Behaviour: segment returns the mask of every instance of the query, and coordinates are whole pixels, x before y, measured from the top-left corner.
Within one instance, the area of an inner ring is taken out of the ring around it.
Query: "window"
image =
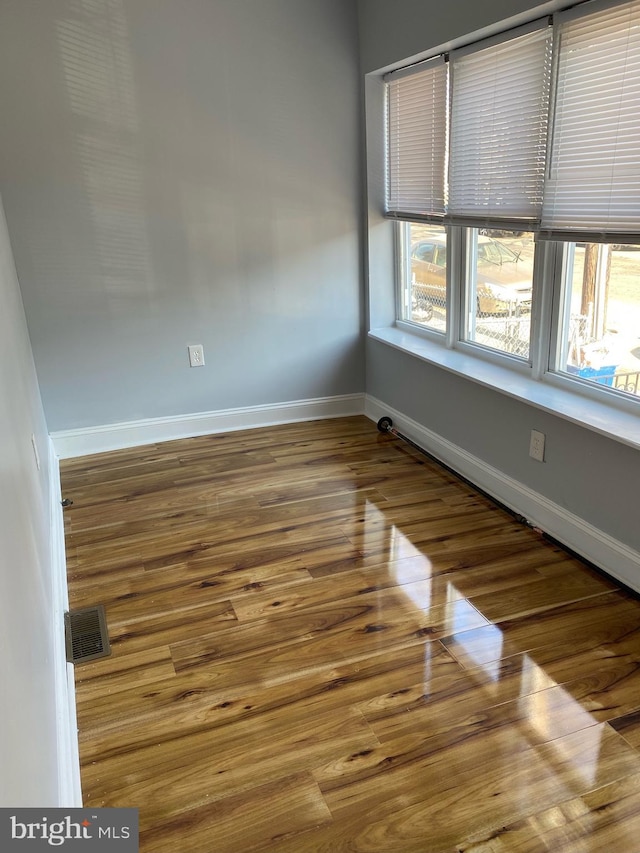
[[[611,244],[568,244],[566,252],[567,261],[562,282],[562,298],[557,365],[560,372],[605,387],[640,396],[640,255],[639,246]]]
[[[640,400],[640,121],[640,0],[590,0],[568,11],[387,76],[387,216],[398,220],[398,318],[444,344],[529,370],[532,378],[554,378],[613,398]]]
[[[530,349],[534,246],[532,233],[473,229],[469,241],[469,264],[466,278],[467,283],[464,339],[519,358],[528,359]]]

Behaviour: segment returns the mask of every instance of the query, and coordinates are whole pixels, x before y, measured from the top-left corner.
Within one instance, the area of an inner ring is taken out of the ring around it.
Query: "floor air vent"
[[[104,606],[98,605],[65,613],[66,654],[68,662],[79,663],[110,655],[110,648]]]

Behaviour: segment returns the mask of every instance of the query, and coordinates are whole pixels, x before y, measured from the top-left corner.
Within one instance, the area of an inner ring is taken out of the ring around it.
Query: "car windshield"
[[[446,245],[435,244],[431,243],[420,243],[412,248],[412,258],[418,260],[434,264],[443,267],[446,265]]]
[[[412,256],[415,259],[433,263],[434,248],[433,244],[426,243],[422,243],[413,247]]]
[[[485,242],[480,242],[478,246],[478,261],[500,265],[504,263],[513,263],[517,262],[520,255],[503,244],[493,240],[488,240]]]

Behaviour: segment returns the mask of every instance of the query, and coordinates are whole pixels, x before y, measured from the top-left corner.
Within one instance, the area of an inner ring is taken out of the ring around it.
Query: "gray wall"
[[[627,545],[640,552],[637,487],[640,478],[640,452],[581,427],[421,361],[375,340],[367,341],[367,392]],[[359,0],[361,55],[366,71],[401,62],[403,58],[461,38],[505,17],[518,15],[529,4],[512,0],[488,0],[482,3],[457,1],[444,4],[406,0]],[[382,151],[378,141],[380,84],[375,74],[367,80],[368,107],[367,128],[369,155],[368,196],[368,285],[371,328],[392,323],[393,307],[390,298],[393,278],[391,225],[380,217],[382,202],[380,172],[383,166]],[[529,430],[538,429],[546,434],[546,463],[541,465],[528,457]]]
[[[19,289],[1,201],[0,202],[0,648],[0,806],[59,805],[58,790],[55,687],[53,582],[51,574],[50,491],[53,487],[48,478],[48,439]],[[42,466],[38,472],[31,443],[33,434]],[[62,631],[62,614],[56,614],[60,619],[57,629]]]
[[[356,3],[337,0],[125,0],[2,0],[0,7],[0,181],[49,429],[56,430],[357,392],[365,389],[360,234],[359,96]],[[189,369],[185,347],[192,342],[204,344],[206,367]]]

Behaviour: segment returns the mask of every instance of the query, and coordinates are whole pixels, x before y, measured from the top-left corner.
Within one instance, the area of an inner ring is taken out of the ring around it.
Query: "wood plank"
[[[593,596],[585,600],[550,608],[542,613],[497,623],[493,625],[455,634],[444,639],[446,647],[464,666],[475,666],[525,651],[535,654],[541,648],[570,643],[575,650],[612,644],[624,643],[636,645],[640,636],[640,610],[639,603],[623,592],[611,592]]]
[[[322,763],[341,753],[348,743],[361,751],[377,746],[377,740],[361,716],[354,709],[344,714],[318,714],[292,722],[286,711],[279,710],[230,725],[200,731],[177,738],[165,739],[160,743],[136,748],[135,753],[128,752],[83,763],[83,798],[88,806],[110,806],[127,796],[134,802],[144,801],[144,821],[149,826],[201,804],[220,800],[282,777],[304,772],[307,767]],[[251,751],[251,762],[243,760],[247,751]]]
[[[102,699],[108,698],[106,705],[109,715],[113,716],[112,697],[120,691],[130,689],[133,671],[137,686],[145,690],[149,683],[154,683],[159,679],[175,679],[175,672],[168,646],[154,645],[152,648],[126,655],[115,655],[81,664],[75,664],[75,681],[78,692],[76,705],[80,714],[84,704],[94,708],[99,707]]]
[[[296,837],[306,829],[331,822],[331,815],[310,774],[300,774],[284,778],[210,805],[196,807],[148,828],[143,814],[141,821],[140,849],[157,853],[174,853],[178,851],[215,849],[216,853],[237,853],[241,851],[273,851],[288,838]]]
[[[631,851],[636,850],[640,833],[640,775],[634,774],[615,781],[575,798],[561,802],[526,818],[507,825],[495,825],[470,841],[461,841],[455,846],[460,853],[539,853],[543,851],[557,851],[561,853],[601,853],[605,851]]]
[[[566,568],[551,584],[546,578],[541,578],[525,586],[469,596],[469,601],[493,622],[499,622],[537,613],[562,604],[567,604],[616,589],[616,585],[611,581],[595,573],[590,573],[584,570],[570,571]]]
[[[438,642],[424,648],[416,647],[378,654],[359,661],[325,666],[280,678],[264,667],[254,668],[223,667],[160,678],[155,682],[132,686],[117,697],[119,714],[114,716],[110,704],[91,697],[78,706],[82,716],[81,738],[83,742],[83,756],[86,761],[120,754],[133,748],[157,744],[160,740],[173,737],[177,731],[187,735],[203,728],[208,730],[269,712],[286,709],[292,719],[308,718],[330,711],[339,714],[365,700],[390,690],[400,696],[409,690],[405,685],[418,682],[426,665],[433,674],[460,673],[460,668]]]
[[[208,634],[214,631],[217,626],[229,626],[235,624],[237,620],[230,602],[223,601],[212,604],[200,605],[184,611],[177,611],[148,614],[146,618],[136,612],[131,612],[112,623],[108,611],[109,635],[112,653],[117,656],[130,655],[134,652],[171,644]]]
[[[270,648],[298,647],[315,640],[322,642],[325,636],[330,635],[332,642],[342,643],[350,656],[361,656],[374,653],[382,648],[404,647],[435,640],[453,633],[457,625],[462,630],[488,625],[488,621],[463,598],[419,612],[404,595],[389,590],[385,596],[384,614],[380,612],[377,593],[369,593],[335,603],[306,608],[299,613],[284,614],[280,617],[239,625],[192,640],[172,644],[171,649],[176,671],[216,661],[239,660]]]
[[[444,604],[465,597],[438,577],[432,578],[427,561],[407,560],[388,565],[349,571],[320,579],[309,578],[309,582],[291,585],[283,589],[257,592],[253,595],[234,596],[231,600],[239,621],[245,622],[289,611],[338,601],[342,599],[394,589],[399,593],[410,598],[413,604],[423,609]]]
[[[362,816],[351,829],[357,839],[366,838],[372,850],[383,850],[395,846],[407,851],[423,851],[426,838],[435,850],[453,848],[457,840],[468,835],[470,822],[477,832],[527,816],[552,804],[579,795],[640,771],[640,757],[604,724],[586,727],[576,732],[542,743],[538,742],[531,726],[524,727],[507,712],[517,707],[513,704],[492,709],[488,720],[471,735],[463,728],[460,733],[462,740],[449,733],[446,741],[434,739],[432,754],[426,745],[403,752],[401,744],[377,754],[378,763],[385,761],[393,766],[382,779],[360,773],[358,779],[320,787],[335,819],[358,814]],[[372,752],[366,758],[371,763]]]

